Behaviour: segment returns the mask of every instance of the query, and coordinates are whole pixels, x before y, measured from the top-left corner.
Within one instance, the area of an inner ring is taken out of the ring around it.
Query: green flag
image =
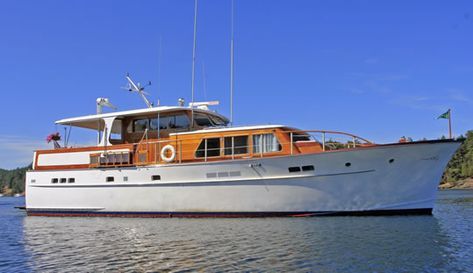
[[[440,115],[437,119],[442,119],[440,118],[445,119],[449,119],[450,117],[450,108],[448,111]]]

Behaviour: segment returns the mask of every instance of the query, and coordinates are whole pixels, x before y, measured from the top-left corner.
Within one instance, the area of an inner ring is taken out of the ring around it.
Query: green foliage
[[[473,177],[473,131],[468,131],[466,136],[461,135],[458,139],[464,141],[460,147],[448,164],[445,172],[443,178],[443,182],[454,182],[468,178]]]
[[[26,170],[31,169],[31,165],[26,167],[9,170],[0,169],[0,193],[5,194],[11,194],[20,193],[24,192],[25,182]]]

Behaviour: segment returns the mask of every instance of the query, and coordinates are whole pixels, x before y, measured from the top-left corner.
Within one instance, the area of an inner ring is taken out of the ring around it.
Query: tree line
[[[12,195],[18,193],[24,193],[25,185],[25,178],[27,170],[31,169],[31,165],[26,167],[9,170],[0,169],[0,194],[8,195]]]
[[[468,131],[465,136],[461,136],[457,139],[464,141],[460,147],[449,162],[445,171],[442,179],[442,183],[446,183],[449,182],[454,184],[461,181],[469,178],[473,178],[473,131]]]

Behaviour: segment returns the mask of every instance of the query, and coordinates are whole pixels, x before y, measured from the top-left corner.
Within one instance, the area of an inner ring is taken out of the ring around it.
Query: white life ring
[[[161,157],[164,161],[169,163],[170,162],[174,161],[174,160],[176,156],[176,151],[174,147],[174,146],[167,144],[169,145],[164,146],[161,151],[160,153]],[[170,156],[167,156],[168,150],[172,153],[171,154]]]

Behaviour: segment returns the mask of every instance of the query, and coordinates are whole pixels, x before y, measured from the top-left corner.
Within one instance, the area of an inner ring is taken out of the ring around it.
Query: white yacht
[[[163,106],[134,110],[91,115],[59,120],[56,124],[90,129],[91,134],[99,133],[98,145],[87,147],[72,147],[56,144],[54,149],[35,151],[33,169],[26,175],[26,209],[29,216],[108,216],[131,217],[259,217],[284,216],[353,215],[431,214],[438,187],[445,166],[461,143],[451,140],[441,140],[376,144],[354,134],[320,130],[303,130],[283,125],[271,125],[231,127],[227,118],[209,109],[209,103],[195,103],[185,107],[182,103],[178,106]]]

